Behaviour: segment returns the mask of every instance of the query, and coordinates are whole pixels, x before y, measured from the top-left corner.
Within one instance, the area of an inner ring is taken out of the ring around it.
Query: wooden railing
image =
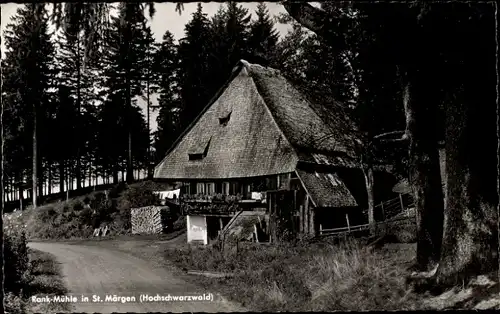
[[[320,226],[319,235],[322,236],[328,236],[337,235],[348,234],[361,231],[369,230],[371,224],[365,224],[361,225],[351,226],[329,229],[323,229],[321,224]],[[390,219],[380,222],[375,223],[377,229],[380,230],[381,227],[384,228],[389,224],[403,221],[407,221],[412,223],[416,223],[416,216],[413,215],[409,216],[403,216]]]
[[[385,227],[389,224],[404,221],[416,221],[416,215],[405,216],[407,215],[400,215],[407,209],[413,207],[413,199],[410,195],[406,195],[406,203],[401,195],[398,197],[387,201],[375,206],[375,210],[380,210],[383,218],[383,220],[375,223],[377,229],[381,227]],[[328,229],[323,229],[321,223],[319,232],[320,236],[333,235],[349,234],[349,233],[362,231],[370,229],[370,224],[366,224],[351,226],[349,222],[349,218],[346,213],[346,220],[347,226],[338,228]],[[363,212],[366,213],[367,209]]]

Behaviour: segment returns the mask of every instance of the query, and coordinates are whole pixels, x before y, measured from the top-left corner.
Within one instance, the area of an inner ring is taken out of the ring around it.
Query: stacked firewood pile
[[[134,208],[131,209],[131,225],[133,234],[159,234],[163,232],[166,227],[166,217],[168,213],[169,208],[166,206],[146,206],[148,207]]]

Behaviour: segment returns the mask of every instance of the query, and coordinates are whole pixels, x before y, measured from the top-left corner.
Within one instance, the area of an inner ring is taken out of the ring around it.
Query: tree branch
[[[404,130],[399,130],[397,131],[393,131],[380,134],[373,137],[373,139],[380,139],[387,136],[396,135],[400,134],[400,135],[404,136],[405,132]],[[382,140],[384,140],[383,138]]]
[[[329,15],[327,12],[319,8],[313,6],[305,2],[296,2],[284,1],[283,5],[290,16],[293,18],[303,26],[315,33],[319,36],[327,40],[331,40],[332,38],[333,30],[331,25],[333,25],[334,17]],[[338,49],[342,51],[344,47],[339,45]]]

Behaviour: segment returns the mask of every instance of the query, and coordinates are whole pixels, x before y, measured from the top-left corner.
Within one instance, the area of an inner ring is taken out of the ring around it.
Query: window
[[[197,160],[201,160],[207,156],[207,155],[211,140],[211,136],[206,142],[201,141],[193,145],[188,153],[189,159],[190,161]]]
[[[219,124],[223,126],[227,126],[228,123],[230,119],[231,113],[230,111],[225,117],[223,117],[219,118]]]
[[[211,195],[215,194],[215,183],[207,183],[206,186],[206,194]]]
[[[218,194],[222,194],[223,192],[222,187],[223,189],[223,184],[222,182],[219,182],[215,183],[215,193]]]
[[[202,154],[189,154],[189,159],[190,161],[195,160],[200,160],[204,158],[204,155]]]
[[[206,194],[205,191],[205,184],[203,183],[197,183],[196,189],[196,193],[199,194]]]
[[[230,190],[230,186],[229,182],[223,182],[222,185],[222,194],[227,195],[229,195]]]

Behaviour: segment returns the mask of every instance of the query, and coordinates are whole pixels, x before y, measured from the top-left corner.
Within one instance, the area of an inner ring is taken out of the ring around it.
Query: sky
[[[150,26],[157,42],[161,41],[164,33],[168,30],[173,34],[175,39],[178,40],[184,37],[184,25],[191,19],[192,13],[196,12],[197,3],[184,3],[184,11],[180,15],[175,9],[176,3],[155,3],[156,13],[152,19],[146,14]],[[11,3],[5,3],[0,5],[1,11],[1,17],[0,28],[2,40],[1,43],[2,58],[3,58],[5,49],[3,35],[5,26],[10,23],[10,19],[14,16],[17,10],[23,4]],[[210,2],[202,4],[205,13],[210,17],[214,15],[220,6],[221,2]],[[266,3],[271,16],[277,15],[282,12],[286,12],[282,5],[271,2]],[[277,23],[276,28],[282,38],[291,28],[291,26]],[[258,2],[247,2],[240,4],[245,8],[249,9],[249,13],[255,13]],[[153,132],[157,129],[156,118],[156,113],[152,113],[151,118],[151,131]],[[142,99],[137,102],[146,114],[146,104]],[[157,97],[153,95],[152,100],[153,105],[157,105]],[[53,26],[49,31],[55,30]],[[48,5],[50,11],[52,5]]]

